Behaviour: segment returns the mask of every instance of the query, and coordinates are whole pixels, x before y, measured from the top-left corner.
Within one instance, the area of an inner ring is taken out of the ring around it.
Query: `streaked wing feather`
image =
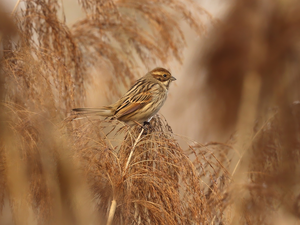
[[[142,93],[129,97],[128,95],[127,97],[123,103],[117,109],[115,113],[115,116],[118,118],[129,114],[141,108],[146,104],[151,101],[152,97],[152,94],[149,92],[142,92]]]

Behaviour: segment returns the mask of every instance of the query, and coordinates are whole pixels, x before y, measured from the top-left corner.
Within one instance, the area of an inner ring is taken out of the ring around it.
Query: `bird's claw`
[[[142,127],[144,130],[143,135],[149,134],[148,133],[150,129],[151,131],[151,126],[150,122],[146,121],[145,120]]]

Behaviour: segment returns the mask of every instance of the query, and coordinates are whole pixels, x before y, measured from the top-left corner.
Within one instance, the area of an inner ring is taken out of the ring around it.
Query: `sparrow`
[[[144,76],[136,81],[134,85],[128,90],[126,94],[113,104],[105,106],[98,108],[74,108],[73,111],[78,115],[97,115],[105,117],[112,117],[131,125],[136,123],[140,124],[144,122],[149,123],[153,116],[158,112],[165,102],[167,98],[168,91],[171,83],[177,79],[172,76],[170,72],[163,68],[159,67],[150,71]]]

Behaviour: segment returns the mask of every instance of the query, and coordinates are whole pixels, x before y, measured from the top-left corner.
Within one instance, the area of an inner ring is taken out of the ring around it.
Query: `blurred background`
[[[300,2],[293,0],[197,0],[154,0],[150,1],[118,0],[78,0],[28,0],[24,1],[2,0],[0,4],[1,60],[0,93],[1,99],[0,126],[0,224],[226,224],[299,224],[300,212],[299,169],[300,112],[299,108],[300,90]],[[135,80],[157,66],[166,67],[177,79],[170,88],[168,99],[157,117],[152,120],[153,129],[139,139],[138,128],[130,129],[115,121],[87,118],[79,120],[70,112],[77,107],[98,107],[112,103],[124,94]]]

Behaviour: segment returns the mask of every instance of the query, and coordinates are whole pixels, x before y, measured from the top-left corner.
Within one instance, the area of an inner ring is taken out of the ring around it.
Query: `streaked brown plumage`
[[[151,119],[159,110],[163,105],[167,97],[168,90],[171,82],[176,80],[169,71],[163,68],[155,68],[149,72],[143,77],[136,81],[136,83],[130,88],[126,94],[115,103],[111,105],[100,108],[76,108],[72,110],[78,113],[76,114],[91,115],[98,115],[108,117],[114,117],[129,124],[134,124],[134,122],[141,123],[147,121],[149,122]]]

